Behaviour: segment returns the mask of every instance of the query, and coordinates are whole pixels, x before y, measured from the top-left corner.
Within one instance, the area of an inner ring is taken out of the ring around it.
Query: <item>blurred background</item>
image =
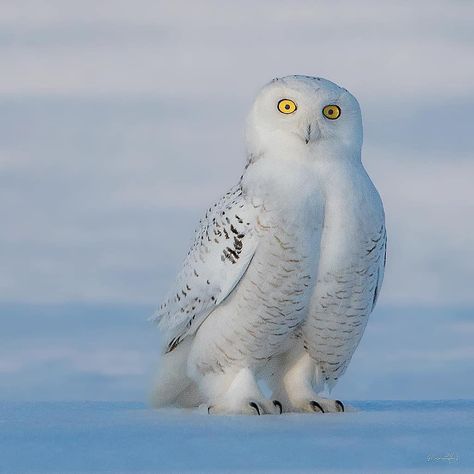
[[[206,207],[237,181],[245,164],[243,130],[245,116],[259,88],[274,77],[292,74],[321,75],[347,88],[358,98],[363,110],[365,133],[363,160],[384,201],[390,240],[384,290],[348,372],[332,394],[343,399],[474,398],[474,156],[473,110],[474,106],[474,3],[461,0],[375,1],[200,1],[2,0],[0,10],[0,399],[41,400],[145,400],[157,355],[157,330],[146,321],[172,282],[190,243],[193,230]]]

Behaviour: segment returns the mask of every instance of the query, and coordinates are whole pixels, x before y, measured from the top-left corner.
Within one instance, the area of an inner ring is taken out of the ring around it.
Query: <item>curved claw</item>
[[[335,400],[335,402],[336,408],[338,412],[344,412],[345,410],[344,404],[339,400]]]
[[[213,407],[212,406],[208,406],[208,410],[207,408],[208,414],[211,414],[211,410]]]
[[[321,413],[325,413],[324,410],[321,405],[317,402],[313,400],[309,403],[314,412],[320,411]]]
[[[258,415],[261,415],[260,410],[258,406],[255,402],[249,402],[249,406],[256,410],[256,411]]]
[[[274,406],[279,408],[280,412],[281,415],[282,413],[282,406],[281,402],[280,402],[277,400],[273,400],[273,404]]]

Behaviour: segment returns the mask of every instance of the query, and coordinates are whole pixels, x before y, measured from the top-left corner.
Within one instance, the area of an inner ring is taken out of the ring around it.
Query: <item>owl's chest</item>
[[[319,240],[322,228],[321,210],[317,212],[306,210],[300,213],[295,212],[291,215],[284,217],[279,213],[267,212],[260,215],[258,221],[259,244],[246,276],[250,282],[248,298],[270,318],[273,324],[279,324],[285,327],[295,327],[305,320],[309,301],[317,274],[317,268],[319,257]]]

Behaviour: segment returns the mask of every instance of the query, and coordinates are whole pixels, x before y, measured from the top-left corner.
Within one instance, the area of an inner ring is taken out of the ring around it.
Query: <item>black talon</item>
[[[273,400],[273,404],[275,407],[279,407],[280,413],[281,415],[282,413],[282,404],[277,400]]]
[[[320,413],[325,413],[324,409],[322,407],[318,402],[314,401],[310,401],[310,405],[314,412],[318,411],[315,409],[318,409],[322,412]]]
[[[338,412],[343,412],[345,411],[344,404],[339,400],[335,400],[336,408]]]
[[[260,415],[260,411],[258,405],[254,402],[250,402],[249,405],[256,410],[258,415]]]
[[[208,414],[212,414],[211,413],[212,406],[208,406]]]

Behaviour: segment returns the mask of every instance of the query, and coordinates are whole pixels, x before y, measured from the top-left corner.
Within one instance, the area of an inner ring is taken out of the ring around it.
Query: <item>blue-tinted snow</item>
[[[333,395],[344,400],[388,398],[433,399],[429,401],[377,402],[352,401],[358,412],[319,416],[288,415],[271,417],[208,417],[205,413],[173,410],[152,411],[143,403],[158,354],[158,333],[146,320],[153,308],[145,306],[59,305],[0,305],[0,399],[0,436],[0,473],[22,473],[141,472],[231,471],[330,472],[429,472],[474,471],[474,401],[432,401],[437,398],[473,398],[474,379],[472,357],[472,311],[448,309],[378,308],[372,316],[363,339],[345,376],[333,391]],[[80,400],[109,400],[87,403]]]
[[[0,473],[73,473],[100,472],[104,473],[209,472],[350,472],[354,473],[411,472],[474,472],[474,401],[417,401],[407,402],[352,402],[359,411],[341,414],[222,417],[209,416],[201,411],[167,410],[161,411],[151,410],[139,403],[84,402],[26,403],[5,402],[0,404]]]

